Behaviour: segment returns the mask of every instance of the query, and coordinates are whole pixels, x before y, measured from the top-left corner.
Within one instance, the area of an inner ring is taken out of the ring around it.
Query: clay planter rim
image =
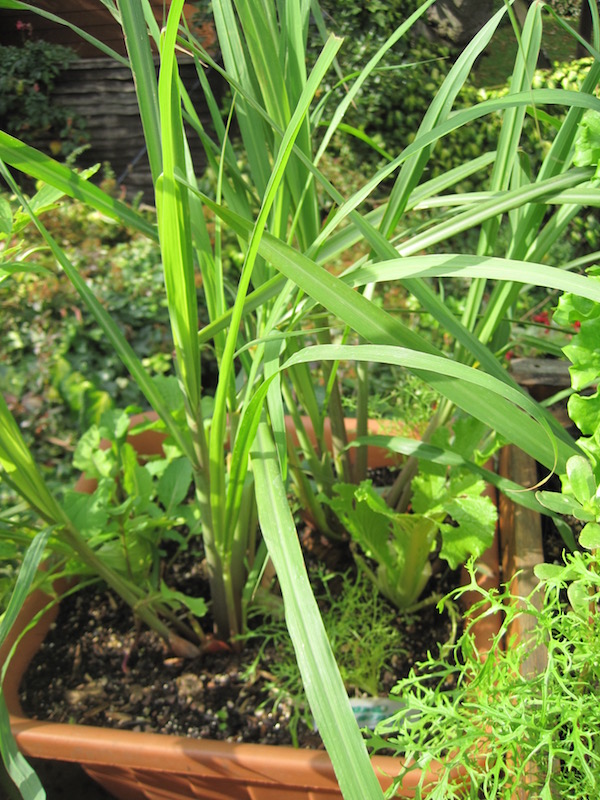
[[[162,453],[162,445],[167,437],[166,433],[149,429],[137,434],[128,436],[128,442],[134,446],[139,456],[150,456]],[[370,445],[366,448],[369,468],[395,467],[402,463],[403,457],[383,447]],[[383,434],[392,436],[405,436],[415,432],[401,422],[393,420],[368,420],[368,435]],[[158,415],[151,411],[132,415],[130,423],[131,427],[159,419]],[[96,488],[96,481],[82,475],[75,485],[76,491],[91,492]],[[357,421],[353,418],[345,418],[345,424],[348,441],[352,443],[357,437]],[[293,444],[298,446],[299,442],[295,425],[291,417],[285,416],[286,431]],[[310,418],[302,415],[301,420],[312,443],[315,444],[316,438]],[[330,421],[327,417],[324,426],[324,437],[326,446],[331,450],[332,446],[332,437]],[[357,448],[349,448],[349,459],[353,463],[356,458]],[[99,446],[104,449],[109,447],[109,443],[104,441]]]
[[[18,694],[21,679],[59,611],[55,604],[22,637],[7,669],[4,684],[4,692],[10,716],[11,727],[19,748],[25,756],[79,763],[88,774],[121,800],[168,797],[172,800],[184,800],[204,797],[211,800],[268,800],[283,798],[291,800],[322,800],[341,797],[331,762],[326,752],[258,744],[240,744],[167,735],[34,720],[26,718],[20,705]],[[28,598],[11,633],[0,652],[0,659],[4,659],[18,636],[38,612],[47,605],[48,598],[40,591]],[[402,766],[402,759],[375,755],[371,760],[383,790],[389,787]],[[477,646],[484,652],[491,636],[499,630],[499,618],[483,617],[474,630]],[[489,585],[499,585],[499,550],[497,542],[484,556],[490,572],[482,575],[480,582]],[[400,797],[413,797],[422,773],[415,769],[404,779]],[[432,763],[430,770],[433,781],[441,766]]]

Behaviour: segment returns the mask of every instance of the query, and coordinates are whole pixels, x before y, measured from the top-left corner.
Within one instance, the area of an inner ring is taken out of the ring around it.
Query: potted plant
[[[381,797],[381,790],[337,670],[306,574],[286,493],[287,476],[294,475],[300,497],[309,497],[295,449],[288,446],[284,411],[290,412],[311,474],[325,498],[323,507],[343,516],[331,494],[332,461],[326,455],[324,419],[330,417],[337,475],[352,475],[335,376],[335,364],[344,359],[399,364],[428,381],[444,397],[421,444],[388,435],[385,445],[410,457],[392,497],[402,515],[417,462],[452,464],[487,478],[531,506],[537,502],[482,468],[476,451],[491,429],[547,465],[562,468],[577,445],[513,383],[495,354],[505,313],[524,280],[600,299],[599,288],[588,280],[539,263],[579,205],[580,194],[573,194],[566,214],[560,204],[547,223],[546,202],[590,185],[593,167],[572,168],[572,146],[583,111],[600,105],[592,93],[600,67],[594,62],[580,92],[531,90],[529,73],[538,55],[542,8],[536,3],[527,19],[509,96],[485,101],[450,116],[450,109],[474,62],[491,39],[507,8],[497,13],[459,57],[433,101],[412,143],[350,198],[343,198],[320,171],[319,162],[345,111],[386,50],[409,31],[434,0],[422,3],[353,82],[347,95],[329,117],[322,102],[309,110],[342,43],[330,36],[310,73],[306,73],[305,53],[309,18],[306,4],[292,3],[283,16],[277,3],[266,3],[258,15],[250,2],[214,2],[213,9],[224,67],[216,63],[180,24],[182,1],[175,1],[162,34],[141,4],[119,4],[156,190],[157,224],[106,194],[75,172],[0,132],[0,167],[22,208],[14,217],[4,212],[4,233],[9,236],[30,218],[135,380],[191,471],[209,569],[217,638],[230,639],[241,629],[245,588],[268,551],[281,585],[289,627],[312,710],[345,798]],[[173,338],[178,389],[153,381],[60,246],[43,226],[43,210],[66,194],[83,200],[93,209],[120,219],[160,241]],[[33,553],[49,540],[70,550],[132,606],[144,623],[156,629],[176,652],[195,655],[203,644],[167,625],[173,615],[165,596],[148,599],[137,586],[100,558],[85,536],[86,516],[69,513],[44,484],[3,401],[0,410],[4,435],[0,447],[4,477],[31,505],[45,525]],[[504,110],[498,155],[486,154],[438,179],[422,181],[432,146],[448,133],[473,120]],[[520,132],[530,102],[563,103],[570,109],[534,180],[513,186]],[[456,338],[456,352],[451,358],[372,302],[370,286],[396,279]],[[490,194],[443,199],[450,211],[422,232],[398,233],[403,211],[420,203],[434,204],[438,194],[493,161]],[[194,58],[217,133],[212,140],[178,82],[175,52],[182,48]],[[231,87],[244,154],[241,164],[204,74],[205,63],[222,73]],[[202,191],[187,154],[184,118],[201,136],[217,182],[213,196]],[[472,280],[463,319],[452,314],[427,280],[455,275]],[[476,227],[481,231],[477,254],[420,255],[421,251]],[[332,258],[363,240],[372,254],[337,278],[325,268]],[[235,235],[244,259],[232,288],[222,262],[221,231]],[[220,376],[214,397],[207,397],[202,386],[202,350],[210,344],[216,354]],[[363,198],[398,170],[388,203],[369,215],[357,210]],[[47,184],[30,201],[20,192],[7,167],[12,166]],[[499,219],[508,212],[512,238],[505,259],[493,254]],[[359,381],[358,445],[368,444],[365,407],[364,378]],[[203,284],[211,323],[198,332],[196,283]],[[326,403],[319,402],[309,364],[324,364]],[[445,428],[456,406],[475,420],[457,425],[452,443]],[[339,207],[321,225],[318,192],[325,191]],[[332,332],[341,322],[360,344],[334,344]],[[318,149],[312,145],[315,124],[331,118]],[[148,35],[160,45],[160,70],[157,82]],[[307,437],[297,404],[308,413],[316,438]],[[26,267],[15,244],[9,271]],[[444,525],[442,510],[432,498],[436,531]],[[254,550],[257,519],[267,548]],[[204,213],[212,213],[217,223],[213,243]],[[498,282],[484,305],[485,281]],[[312,504],[311,511],[326,521],[326,511]],[[2,0],[12,7],[25,7],[16,0]],[[356,459],[358,475],[365,462]]]
[[[23,712],[18,699],[19,684],[30,660],[56,618],[57,608],[54,599],[38,590],[27,601],[2,650],[7,653],[31,618],[38,617],[35,627],[21,638],[5,673],[3,687],[11,718],[11,726],[22,752],[56,760],[74,759],[97,781],[118,797],[140,792],[167,792],[171,796],[188,797],[204,793],[225,798],[251,791],[257,798],[275,792],[306,797],[307,793],[318,792],[324,797],[340,797],[340,791],[330,761],[325,753],[275,746],[250,744],[245,745],[119,730],[103,730],[88,725],[33,721]],[[398,765],[393,760],[383,757],[372,762],[383,787],[389,785]],[[489,569],[480,579],[486,584],[498,584],[498,548],[485,554]],[[493,620],[485,619],[477,629],[479,647],[483,651],[496,628]],[[144,454],[150,454],[165,437],[155,436],[148,442],[139,435],[130,437]],[[90,489],[93,481],[84,476],[79,482],[78,490]],[[26,563],[21,574],[22,578],[35,575]],[[136,550],[132,536],[129,553],[132,558]],[[142,576],[139,570],[135,575],[141,583]]]

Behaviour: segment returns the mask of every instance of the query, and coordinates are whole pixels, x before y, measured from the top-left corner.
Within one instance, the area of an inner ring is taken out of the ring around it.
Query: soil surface
[[[293,744],[296,737],[300,747],[321,748],[321,741],[298,697],[282,696],[273,688],[273,665],[280,655],[278,646],[254,637],[239,651],[221,648],[190,661],[174,656],[153,632],[136,628],[130,609],[121,605],[109,591],[97,585],[78,590],[62,601],[57,620],[23,680],[21,696],[22,707],[29,716],[40,719],[239,742],[257,742],[269,744]],[[404,636],[401,646],[381,669],[379,695],[386,696],[399,678],[407,674],[412,666],[448,639],[451,627],[450,619],[431,605],[412,615],[393,614],[399,633]],[[206,591],[202,562],[196,558],[179,570],[179,589],[197,596]],[[438,564],[424,596],[432,592],[444,594],[458,584],[459,576]],[[307,560],[310,569],[311,551],[324,545],[306,533]],[[260,632],[261,618],[252,620]],[[355,689],[351,694],[361,696]]]

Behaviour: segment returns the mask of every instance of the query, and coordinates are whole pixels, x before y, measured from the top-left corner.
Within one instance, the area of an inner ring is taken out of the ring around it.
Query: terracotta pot
[[[11,718],[11,729],[24,756],[78,763],[94,779],[120,800],[292,800],[338,800],[342,798],[330,759],[325,752],[254,744],[236,744],[163,735],[39,721],[26,718],[19,703],[18,692],[21,679],[57,614],[54,606],[20,640],[6,674],[4,691]],[[23,630],[36,613],[46,605],[48,599],[39,592],[30,597],[20,615],[11,640],[6,642],[0,653],[2,661],[17,638],[17,631]],[[372,762],[383,789],[387,788],[400,767],[400,760],[389,757],[373,757]],[[498,630],[498,621],[490,617],[483,619],[476,629],[476,640],[484,652],[491,636]],[[490,570],[480,579],[489,585],[499,585],[498,543],[485,556]],[[420,774],[415,770],[404,783],[399,797],[414,797]],[[432,773],[438,772],[433,764]]]
[[[368,435],[404,436],[416,438],[415,432],[408,429],[403,423],[396,420],[378,420],[368,419]],[[403,461],[403,456],[392,452],[386,448],[375,446],[368,446],[367,453],[369,467],[373,469],[383,467],[396,466]],[[357,437],[356,430],[357,424],[354,418],[345,419],[346,434],[349,442],[354,441]],[[298,446],[298,436],[291,417],[286,417],[286,427],[287,433],[293,443]],[[330,420],[326,418],[324,428],[325,445],[331,450],[332,444],[332,437]],[[314,444],[316,440],[309,417],[301,417],[302,422],[308,433],[310,440]],[[354,462],[357,452],[357,448],[349,448],[350,461]]]

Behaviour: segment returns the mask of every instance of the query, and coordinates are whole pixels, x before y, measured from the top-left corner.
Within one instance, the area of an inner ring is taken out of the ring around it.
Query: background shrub
[[[549,0],[550,4],[557,13],[565,17],[577,17],[580,12],[582,2],[587,2],[587,0]]]
[[[109,407],[143,403],[143,398],[116,355],[84,308],[79,296],[63,273],[56,269],[52,256],[41,244],[39,237],[31,226],[18,234],[28,262],[47,267],[51,274],[36,275],[21,273],[0,283],[0,388],[19,421],[31,447],[43,453],[42,463],[59,476],[70,469],[70,457],[64,458],[73,448],[78,436]],[[167,311],[158,245],[130,231],[125,226],[89,211],[80,202],[63,200],[56,208],[44,215],[44,224],[61,244],[68,242],[67,252],[106,308],[118,322],[138,356],[157,374],[171,372],[172,363]]]
[[[435,94],[443,82],[459,52],[450,45],[429,41],[424,35],[402,39],[388,52],[346,115],[345,122],[369,136],[393,158],[410,144]],[[378,2],[359,3],[355,0],[321,0],[328,28],[345,39],[338,58],[342,74],[350,75],[372,57],[392,32],[420,4],[414,0],[397,0],[391,3]],[[490,115],[448,135],[434,150],[428,169],[428,177],[435,177],[484,152],[495,149],[501,122],[500,115]],[[485,99],[502,95],[508,91],[502,61],[495,49],[504,47],[504,38],[515,48],[514,35],[508,21],[495,35],[494,42],[457,98],[454,108],[469,107]],[[580,84],[589,66],[588,60],[569,62],[554,63],[551,70],[539,70],[536,75],[536,86],[572,88]],[[340,134],[336,143],[345,165],[368,174],[376,163],[382,161],[381,155],[360,139]],[[554,135],[554,129],[530,120],[527,126],[527,147],[535,162],[548,147]],[[548,18],[548,26],[552,33],[550,54],[576,48],[574,43]],[[557,11],[566,16],[579,14],[580,0],[557,0],[553,4]],[[486,174],[470,178],[459,188],[465,191],[486,188]],[[343,85],[333,89],[335,78],[331,74],[328,88],[333,92],[330,108],[334,107],[344,91]],[[484,89],[477,74],[482,66],[486,76]],[[319,38],[315,36],[314,54],[318,53]],[[560,108],[547,111],[560,116]]]
[[[87,141],[85,122],[81,116],[53,103],[51,98],[57,77],[71,65],[77,57],[74,51],[70,48],[41,41],[26,40],[22,47],[12,46],[0,47],[0,128],[31,143],[42,138],[50,141],[50,150],[55,154],[68,155]]]

